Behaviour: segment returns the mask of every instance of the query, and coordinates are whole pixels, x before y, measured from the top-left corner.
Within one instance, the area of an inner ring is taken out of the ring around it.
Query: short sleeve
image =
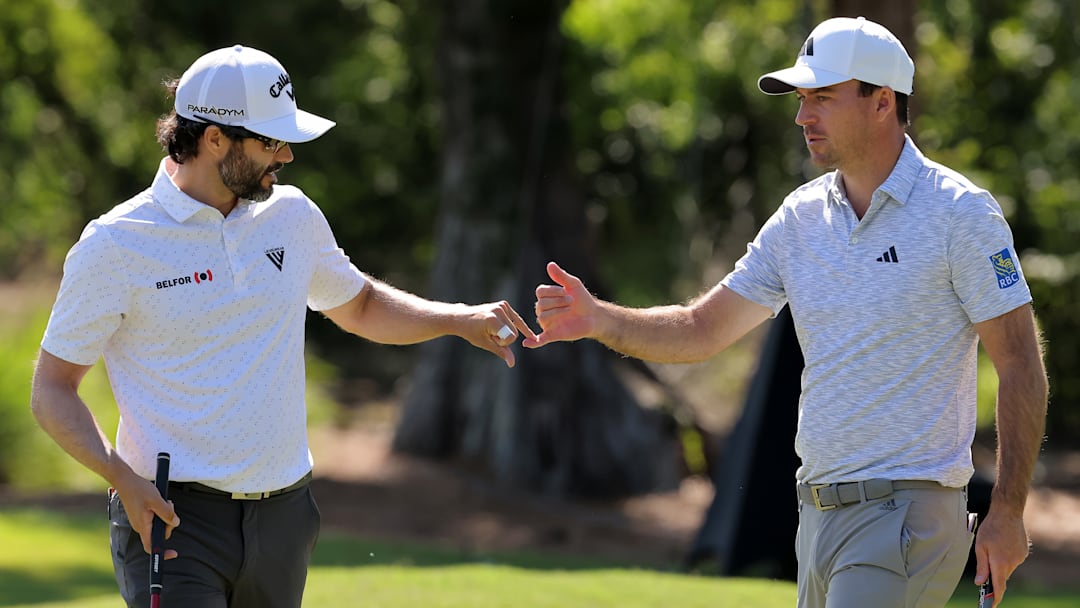
[[[313,243],[315,249],[314,266],[308,290],[307,300],[309,308],[316,311],[326,310],[345,304],[359,293],[366,283],[364,276],[351,262],[349,258],[338,245],[329,224],[321,210],[310,199],[308,203],[311,211],[311,228]]]
[[[977,323],[1000,316],[1032,300],[1014,245],[1011,230],[998,204],[988,192],[970,195],[960,200],[950,226],[948,257],[954,290],[970,320]]]
[[[70,250],[65,260],[62,280],[41,345],[44,350],[64,360],[81,365],[90,365],[96,362],[109,340],[120,326],[129,304],[130,289],[124,264],[107,230],[96,223],[90,223],[84,231],[80,239]]]
[[[788,303],[778,262],[781,258],[779,254],[783,232],[783,206],[781,206],[763,226],[753,241],[748,244],[746,253],[737,261],[733,270],[720,283],[742,296],[756,303],[772,309],[774,317]]]

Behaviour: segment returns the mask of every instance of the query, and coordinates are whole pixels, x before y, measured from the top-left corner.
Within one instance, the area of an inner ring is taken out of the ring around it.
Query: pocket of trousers
[[[844,522],[836,522],[835,533],[843,536],[832,568],[834,572],[850,567],[870,565],[885,569],[907,578],[907,557],[910,544],[910,537],[904,523],[911,502],[892,499],[885,499],[853,507]]]
[[[109,497],[109,547],[112,551],[113,565],[118,566],[124,563],[125,558],[133,551],[143,552],[143,542],[132,528],[131,522],[127,518],[127,513],[124,509],[124,503],[120,501],[120,495],[113,491]]]
[[[117,493],[111,491],[109,499],[110,543],[113,556],[123,562],[127,551],[132,531],[128,518]]]

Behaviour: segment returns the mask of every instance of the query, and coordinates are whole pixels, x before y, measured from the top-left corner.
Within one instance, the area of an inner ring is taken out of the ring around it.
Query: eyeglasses
[[[206,124],[217,126],[222,132],[227,137],[231,139],[242,139],[247,138],[254,139],[263,144],[265,151],[275,154],[280,151],[283,147],[289,144],[287,141],[271,138],[251,131],[242,127],[225,125],[211,121],[203,119]]]

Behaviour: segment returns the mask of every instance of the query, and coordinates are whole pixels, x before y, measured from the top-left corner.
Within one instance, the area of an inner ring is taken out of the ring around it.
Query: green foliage
[[[289,68],[302,106],[339,122],[329,136],[295,147],[296,160],[281,176],[300,186],[327,211],[341,244],[363,269],[412,291],[425,292],[432,257],[441,165],[441,92],[455,83],[441,81],[436,53],[440,11],[416,0],[343,0],[327,3],[222,3],[208,0],[175,3],[0,0],[0,188],[9,195],[0,209],[0,278],[17,276],[38,265],[53,271],[85,222],[146,186],[162,154],[153,137],[155,118],[169,110],[159,82],[179,75],[199,54],[238,42],[270,51]],[[723,274],[785,194],[812,174],[794,121],[795,100],[763,96],[754,85],[759,74],[790,64],[799,43],[830,3],[789,0],[649,2],[642,0],[578,0],[566,6],[559,55],[564,91],[558,109],[568,121],[595,252],[614,298],[633,306],[689,298]],[[1067,296],[1080,290],[1080,257],[1074,255],[1080,224],[1080,182],[1073,159],[1080,157],[1080,117],[1072,107],[1080,92],[1080,40],[1077,4],[1050,0],[952,0],[918,3],[913,135],[928,155],[967,174],[996,195],[1009,217],[1046,334],[1053,395],[1051,443],[1080,435],[1074,404],[1080,402],[1080,385],[1072,379],[1080,332]],[[388,384],[405,370],[409,357],[376,358],[326,324],[312,324],[312,335],[323,344],[359,349],[345,373],[379,373]]]
[[[30,411],[31,376],[48,315],[39,308],[35,312],[13,314],[0,328],[0,335],[6,347],[0,357],[0,480],[22,490],[93,489],[103,488],[104,482],[84,469],[59,448],[38,426]],[[80,388],[80,393],[107,434],[114,435],[118,417],[102,364],[98,364],[88,374]]]
[[[590,195],[588,213],[605,253],[601,260],[623,303],[642,305],[695,294],[701,288],[703,272],[715,265],[729,266],[756,228],[800,180],[799,149],[776,145],[787,131],[794,135],[792,104],[762,96],[754,84],[759,74],[790,62],[801,25],[794,24],[800,5],[794,2],[719,3],[709,2],[650,3],[633,0],[572,3],[564,18],[564,29],[573,49],[567,58],[568,111],[578,148],[577,164]]]
[[[12,331],[5,343],[7,347],[2,352],[3,359],[0,363],[0,481],[11,481],[23,469],[22,456],[29,452],[32,444],[36,442],[36,426],[30,412],[30,377],[37,344],[32,329],[22,328],[18,331]]]
[[[995,428],[995,416],[997,396],[999,381],[996,371],[990,358],[980,349],[978,364],[978,396],[977,429],[981,431],[988,431],[993,432]]]

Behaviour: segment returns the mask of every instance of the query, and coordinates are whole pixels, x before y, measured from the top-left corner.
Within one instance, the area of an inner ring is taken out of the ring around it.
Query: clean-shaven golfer
[[[762,76],[757,85],[766,94],[795,93],[799,103],[796,118],[813,163],[830,171],[793,191],[762,228],[728,277],[687,305],[634,310],[595,300],[578,280],[552,263],[548,272],[556,284],[537,287],[536,311],[543,332],[530,348],[560,340],[594,338],[627,355],[655,361],[696,361],[712,356],[788,305],[805,359],[796,446],[799,457],[798,604],[800,608],[943,607],[957,585],[970,550],[965,488],[973,472],[970,448],[975,433],[977,348],[980,341],[1000,377],[997,407],[998,469],[990,510],[976,538],[977,584],[991,576],[999,603],[1011,573],[1028,555],[1028,542],[1022,516],[1044,428],[1047,382],[1027,287],[1004,215],[992,195],[956,172],[925,157],[907,134],[907,100],[913,89],[914,64],[899,41],[882,26],[864,19],[834,18],[819,24],[805,41],[794,66]]]
[[[111,544],[117,582],[128,607],[148,606],[150,524],[155,513],[168,523],[169,555],[163,605],[193,608],[295,608],[300,606],[309,559],[319,531],[319,513],[308,486],[313,464],[306,437],[304,350],[306,308],[320,311],[346,331],[380,343],[409,344],[453,334],[514,364],[511,346],[519,333],[535,336],[506,301],[472,306],[429,301],[393,288],[360,272],[339,247],[321,210],[297,188],[278,184],[277,172],[294,158],[291,144],[310,141],[324,134],[335,123],[297,108],[292,80],[280,63],[262,51],[237,45],[202,55],[168,90],[175,95],[174,110],[159,120],[156,136],[167,152],[150,187],[89,224],[66,258],[63,280],[44,336],[34,378],[31,408],[43,428],[73,457],[110,483]],[[77,393],[81,379],[102,354],[121,416],[114,449]],[[163,450],[172,454],[169,504],[162,499],[153,485],[156,455]]]

